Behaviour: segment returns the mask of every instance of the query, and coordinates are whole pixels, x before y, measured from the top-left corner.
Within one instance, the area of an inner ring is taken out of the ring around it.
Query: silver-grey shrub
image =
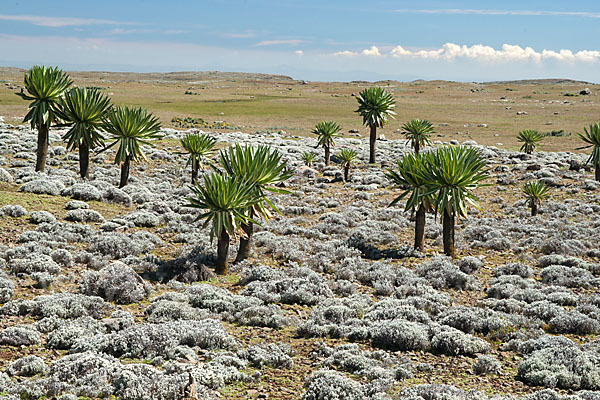
[[[449,355],[465,355],[472,356],[478,353],[487,353],[489,350],[489,344],[485,341],[472,335],[463,332],[455,328],[442,326],[440,331],[434,334],[431,340],[431,346],[434,351]]]
[[[128,304],[138,302],[145,298],[151,290],[151,286],[147,283],[130,267],[121,262],[116,261],[99,271],[85,271],[82,277],[79,290],[82,294],[101,297],[109,301],[113,301],[119,304]]]
[[[35,224],[46,223],[52,223],[56,222],[56,219],[50,212],[46,211],[34,211],[30,213],[29,217],[31,222]]]
[[[76,200],[86,201],[100,201],[102,198],[100,191],[95,187],[89,184],[85,183],[78,183],[62,190],[61,195],[64,196],[71,197]]]
[[[5,372],[10,376],[24,376],[28,377],[44,373],[46,367],[44,361],[40,358],[36,356],[25,356],[27,357],[20,358],[10,363],[6,368]]]
[[[526,265],[518,262],[514,263],[505,264],[496,268],[494,271],[495,276],[510,275],[517,275],[523,278],[530,278],[533,274],[533,269]]]
[[[542,269],[541,276],[543,283],[550,285],[587,288],[600,285],[600,280],[595,278],[590,271],[577,267],[569,267],[561,265],[551,265]]]
[[[49,255],[34,253],[28,257],[23,259],[11,259],[9,262],[9,270],[14,274],[30,274],[36,272],[45,272],[51,274],[59,274],[62,269]]]
[[[373,328],[372,335],[372,342],[374,346],[395,351],[411,351],[428,350],[431,344],[429,330],[428,326],[423,324],[398,319],[396,320],[383,321]]]
[[[5,205],[0,208],[0,216],[4,216],[15,217],[15,218],[20,217],[27,215],[27,212],[25,208],[20,205]]]
[[[91,338],[84,338],[78,341],[71,350],[75,352],[92,351],[105,353],[117,357],[137,358],[150,359],[159,356],[167,358],[173,358],[177,356],[179,346],[199,347],[205,349],[236,349],[239,345],[236,340],[228,334],[218,321],[209,319],[200,321],[184,320],[155,324],[139,324],[114,333],[97,335]]]
[[[102,234],[92,241],[90,246],[89,251],[93,253],[99,253],[103,255],[109,256],[115,259],[120,259],[132,255],[136,256],[142,253],[150,251],[154,248],[157,243],[152,234],[144,235],[140,233],[128,235],[116,232],[112,232],[110,233]]]
[[[577,346],[563,347],[544,348],[533,352],[519,363],[517,377],[531,385],[551,388],[600,390],[600,354],[593,352],[580,350]]]
[[[67,221],[78,222],[104,222],[104,219],[100,213],[94,210],[90,209],[77,209],[71,210],[66,212],[65,218]]]
[[[61,190],[56,183],[47,179],[40,179],[38,180],[33,180],[26,183],[19,188],[20,191],[32,193],[37,194],[46,194],[54,196],[59,196]]]
[[[20,346],[39,345],[41,342],[40,333],[30,326],[24,325],[22,326],[15,326],[9,327],[0,332],[0,344],[10,346],[14,346],[16,347]]]
[[[480,375],[485,375],[492,374],[496,375],[500,374],[502,369],[502,365],[500,361],[495,357],[491,355],[480,355],[475,362],[472,367],[475,374]]]
[[[7,315],[11,316],[24,315],[28,315],[39,318],[54,316],[61,318],[77,318],[83,316],[90,316],[97,319],[107,316],[112,307],[101,298],[93,296],[87,296],[79,294],[63,293],[37,296],[31,300],[27,300],[19,299],[10,301],[0,308],[0,315]]]
[[[445,257],[437,257],[429,261],[418,265],[415,271],[420,276],[426,279],[435,289],[451,288],[459,290],[472,289],[474,284],[474,279],[460,270],[457,266],[453,264]]]
[[[261,344],[247,347],[246,349],[238,351],[238,356],[248,360],[252,366],[262,369],[266,367],[275,368],[284,368],[289,369],[293,367],[292,350],[289,345],[281,343],[277,344],[270,343],[268,344]]]
[[[9,301],[14,293],[14,284],[12,280],[0,270],[0,303],[5,303]]]
[[[322,369],[315,372],[306,380],[305,387],[305,392],[302,398],[304,400],[365,400],[370,398],[366,393],[365,387],[359,383],[347,377],[343,374],[339,372],[326,369]]]
[[[600,322],[578,311],[573,310],[573,311],[564,312],[559,314],[550,320],[549,325],[549,330],[554,333],[570,333],[580,335],[596,334],[600,332]]]

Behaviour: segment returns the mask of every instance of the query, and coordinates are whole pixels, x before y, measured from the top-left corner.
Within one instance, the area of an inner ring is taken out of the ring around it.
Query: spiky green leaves
[[[308,152],[304,152],[301,156],[301,160],[303,161],[305,165],[310,166],[311,166],[314,161],[316,157],[314,153]]]
[[[525,183],[523,187],[523,193],[530,205],[534,204],[539,205],[549,196],[549,187],[545,185],[543,181],[530,181]]]
[[[271,216],[266,204],[272,209],[279,212],[277,208],[266,196],[265,191],[280,193],[289,193],[287,190],[274,186],[290,178],[292,174],[291,170],[287,170],[287,163],[282,158],[278,151],[272,149],[268,146],[263,145],[256,147],[250,145],[242,146],[236,145],[220,151],[220,164],[223,168],[226,174],[235,177],[239,180],[252,184],[261,200],[253,206],[253,210],[258,214],[268,220]]]
[[[215,152],[214,150],[217,140],[209,135],[203,134],[191,133],[188,134],[180,140],[180,144],[189,156],[187,164],[194,163],[201,168],[203,168],[202,160],[210,161]]]
[[[34,66],[24,74],[24,86],[27,93],[17,93],[18,96],[28,101],[32,101],[29,106],[29,111],[24,118],[24,122],[30,122],[32,129],[41,125],[50,126],[54,121],[56,117],[56,103],[62,97],[64,93],[73,83],[66,73],[56,67]]]
[[[382,127],[386,125],[389,117],[394,118],[395,101],[393,96],[380,87],[372,87],[362,90],[357,97],[358,108],[355,112],[359,113],[363,119],[363,125],[371,127]]]
[[[430,136],[431,134],[435,133],[435,131],[432,123],[427,120],[413,119],[402,126],[403,133],[417,154],[421,148],[427,144],[431,145]]]
[[[351,149],[342,149],[337,155],[337,157],[340,161],[341,165],[346,168],[349,168],[350,166],[358,161],[358,155],[356,151]]]
[[[485,160],[478,151],[471,147],[459,146],[439,147],[435,152],[427,153],[426,165],[422,176],[430,189],[425,194],[434,196],[434,210],[442,215],[446,213],[450,216],[467,217],[467,203],[479,209],[478,198],[471,192],[476,188],[487,185],[482,182],[488,178]]]
[[[59,99],[56,115],[67,124],[71,126],[68,132],[62,137],[67,143],[67,148],[71,150],[78,147],[82,143],[84,143],[91,149],[103,143],[103,136],[100,132],[107,112],[110,108],[110,102],[109,98],[96,89],[90,89],[83,87],[76,87],[66,91],[63,98]]]
[[[261,190],[265,190],[282,193],[288,192],[273,186],[290,178],[292,173],[287,168],[287,163],[283,161],[279,152],[272,149],[268,146],[263,145],[255,147],[250,145],[242,146],[238,144],[220,152],[220,164],[227,174],[237,177],[254,185]]]
[[[146,145],[154,146],[152,141],[160,138],[160,123],[157,117],[147,113],[147,111],[141,108],[132,108],[125,106],[119,106],[109,111],[104,126],[105,131],[110,134],[107,141],[112,141],[105,149],[118,145],[118,149],[115,159],[115,164],[119,164],[125,161],[126,157],[132,160],[145,160],[146,158],[141,146]]]
[[[205,210],[202,214],[198,216],[196,220],[205,220],[203,228],[212,223],[210,237],[220,237],[222,230],[225,229],[229,235],[233,236],[237,233],[242,234],[241,225],[245,223],[253,222],[244,211],[259,203],[262,199],[255,185],[242,180],[235,176],[221,173],[215,173],[208,175],[204,175],[204,185],[198,184],[192,188],[194,196],[188,199],[189,203],[185,206]]]
[[[580,138],[588,145],[586,145],[577,149],[592,148],[592,152],[587,162],[589,163],[591,162],[596,168],[600,167],[600,123],[598,122],[590,124],[589,129],[584,128],[584,134],[579,133]]]
[[[431,192],[428,194],[429,188],[425,179],[425,171],[427,167],[427,157],[422,154],[405,154],[401,159],[397,161],[397,171],[388,169],[384,172],[387,177],[403,189],[402,193],[391,202],[389,206],[393,206],[403,199],[408,197],[405,208],[406,211],[418,209],[422,204],[426,211],[430,211],[434,202]]]
[[[312,131],[312,133],[318,136],[318,147],[327,147],[335,145],[334,139],[340,136],[339,133],[341,131],[341,127],[334,121],[322,121],[317,123],[315,127]]]
[[[520,132],[517,137],[518,141],[524,143],[519,150],[528,154],[531,154],[543,139],[545,137],[536,130],[527,129]]]

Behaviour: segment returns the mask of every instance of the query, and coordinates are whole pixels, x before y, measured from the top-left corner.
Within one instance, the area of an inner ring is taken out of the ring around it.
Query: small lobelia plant
[[[316,158],[314,153],[309,152],[305,152],[301,154],[301,159],[307,167],[312,167],[315,159]]]
[[[89,179],[89,151],[104,143],[104,137],[101,131],[106,115],[111,106],[110,99],[95,88],[76,87],[67,91],[64,96],[58,102],[58,108],[56,115],[65,122],[65,124],[71,128],[62,138],[67,142],[67,149],[70,150],[77,148],[79,153],[80,175],[82,179]]]
[[[432,123],[427,120],[414,119],[402,125],[403,134],[407,139],[410,143],[414,150],[416,154],[419,154],[420,149],[426,144],[431,145],[430,135],[436,132],[435,131]]]
[[[356,98],[358,103],[358,108],[355,112],[362,116],[364,125],[370,127],[370,150],[369,163],[375,164],[376,160],[375,149],[376,151],[377,128],[385,126],[388,122],[388,118],[394,118],[395,112],[395,101],[393,95],[387,92],[382,87],[373,87],[362,90]]]
[[[197,221],[204,220],[203,229],[211,223],[210,239],[217,238],[217,256],[215,272],[220,275],[228,274],[228,258],[230,239],[238,235],[245,235],[241,225],[253,222],[248,215],[247,210],[262,201],[262,197],[254,185],[242,180],[238,177],[223,173],[213,173],[203,177],[203,186],[198,183],[192,188],[194,196],[188,199],[189,203],[185,206],[203,210],[202,214],[197,217]]]
[[[236,145],[220,152],[220,164],[225,173],[253,186],[260,200],[244,211],[249,222],[243,222],[241,226],[245,234],[240,237],[240,244],[235,262],[239,262],[248,258],[251,249],[253,233],[253,217],[259,216],[267,220],[271,217],[269,209],[279,212],[277,208],[267,197],[267,192],[278,193],[290,193],[277,186],[291,177],[292,173],[287,167],[287,162],[283,160],[281,155],[277,150],[273,150],[269,146],[263,145],[256,147],[249,145],[244,146]]]
[[[66,73],[56,67],[55,68],[36,65],[26,72],[24,78],[24,87],[27,93],[21,92],[16,94],[25,100],[32,101],[29,105],[29,110],[22,122],[30,122],[32,129],[37,129],[38,133],[35,172],[44,172],[48,152],[49,138],[49,130],[52,124],[56,122],[57,117],[56,113],[58,100],[63,96],[65,92],[73,83]]]
[[[455,240],[454,236],[455,228],[455,218],[467,218],[467,205],[471,205],[479,209],[478,198],[474,195],[473,190],[486,185],[482,182],[488,178],[485,160],[478,151],[473,148],[462,146],[449,146],[438,148],[435,152],[427,153],[427,166],[424,170],[423,177],[429,188],[426,194],[434,197],[434,211],[442,216],[444,253],[453,258],[455,257]]]
[[[549,187],[545,185],[543,181],[529,181],[524,184],[523,188],[523,192],[530,206],[531,210],[531,216],[536,216],[538,213],[538,208],[542,203],[549,195]]]
[[[519,150],[528,154],[532,154],[536,147],[540,145],[538,144],[543,140],[544,136],[535,130],[527,129],[520,132],[517,137],[518,141],[524,143]]]
[[[130,165],[132,161],[145,160],[146,158],[141,146],[146,145],[153,146],[153,141],[162,137],[160,134],[160,123],[157,117],[147,113],[147,111],[141,108],[131,108],[127,106],[120,106],[110,110],[107,114],[104,130],[109,134],[108,141],[113,141],[101,151],[104,151],[118,144],[118,148],[115,159],[115,164],[121,164],[121,172],[119,188],[126,186],[128,182],[129,176]]]
[[[434,201],[432,194],[428,194],[428,189],[427,182],[424,177],[424,172],[427,167],[427,158],[422,154],[417,153],[415,154],[405,154],[401,159],[397,161],[397,171],[389,169],[385,170],[385,175],[402,189],[402,193],[391,202],[389,206],[394,206],[400,201],[406,198],[405,211],[416,211],[414,249],[420,251],[424,250],[425,227],[426,219],[426,212],[432,211]]]
[[[348,182],[349,178],[349,171],[352,165],[358,163],[358,155],[356,151],[351,149],[343,149],[337,154],[337,158],[339,159],[344,171],[344,181]]]
[[[211,159],[215,152],[214,148],[216,144],[217,140],[207,134],[189,133],[179,141],[185,152],[181,154],[188,154],[189,156],[186,166],[191,164],[191,183],[195,184],[198,177],[199,169],[204,169],[203,161],[207,163],[211,163]]]
[[[592,152],[590,156],[587,161],[588,164],[590,161],[595,168],[595,180],[600,182],[600,122],[590,124],[589,129],[584,128],[584,134],[579,133],[580,138],[588,145],[578,148],[578,150],[592,147]]]
[[[317,123],[312,133],[318,136],[318,142],[317,147],[323,147],[325,152],[325,164],[327,167],[330,163],[330,153],[331,147],[335,146],[335,138],[340,136],[339,133],[341,131],[341,127],[336,122],[332,121],[324,121]]]

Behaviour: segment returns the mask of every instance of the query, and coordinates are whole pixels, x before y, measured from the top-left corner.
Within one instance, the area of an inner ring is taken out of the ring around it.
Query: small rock
[[[578,93],[581,95],[591,95],[591,92],[589,88],[586,88],[582,90]]]

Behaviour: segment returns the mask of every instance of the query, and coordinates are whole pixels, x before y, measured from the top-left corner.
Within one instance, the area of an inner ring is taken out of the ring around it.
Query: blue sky
[[[210,1],[104,0],[100,1],[62,0],[1,0],[0,15],[0,65],[28,67],[34,64],[58,65],[66,69],[136,71],[214,70],[277,73],[290,75],[297,79],[336,81],[390,79],[441,79],[469,81],[555,77],[600,81],[600,2],[594,1],[347,1],[282,0]]]

